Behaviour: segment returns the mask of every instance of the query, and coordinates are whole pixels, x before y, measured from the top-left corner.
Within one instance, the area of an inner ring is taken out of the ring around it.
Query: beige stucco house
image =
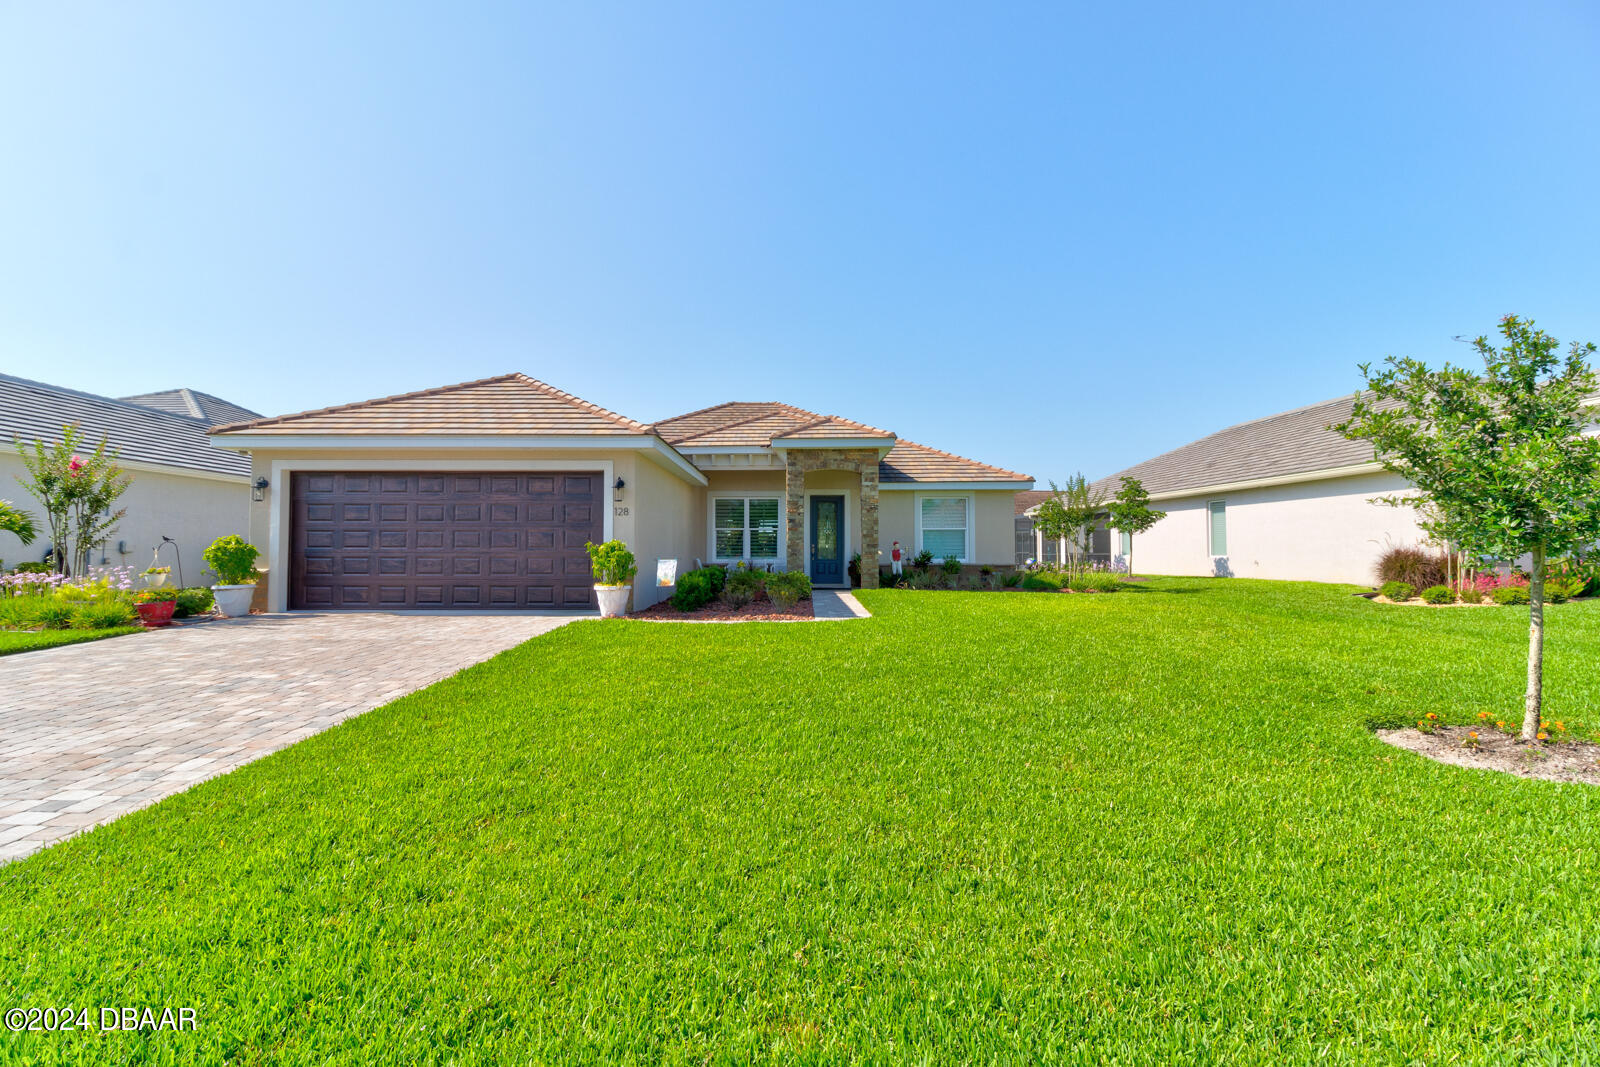
[[[1427,539],[1412,508],[1385,506],[1375,498],[1411,494],[1411,484],[1375,462],[1370,442],[1349,440],[1329,427],[1350,417],[1354,398],[1348,396],[1237,424],[1096,481],[1095,489],[1108,497],[1116,493],[1123,475],[1139,479],[1164,518],[1148,531],[1131,537],[1101,528],[1095,532],[1094,555],[1110,557],[1130,553],[1140,574],[1214,575],[1363,584],[1373,583],[1377,559],[1386,546],[1423,544]],[[1039,541],[1038,558],[1053,557],[1051,547]]]
[[[250,455],[252,481],[265,487],[251,508],[249,537],[265,551],[266,595],[257,602],[271,610],[311,608],[380,609],[587,608],[594,602],[585,542],[621,539],[640,561],[633,606],[646,606],[672,594],[669,576],[709,561],[806,571],[818,586],[847,585],[850,557],[861,554],[863,585],[874,586],[893,542],[973,565],[1009,566],[1015,558],[1013,494],[1033,487],[1027,476],[900,439],[893,432],[779,403],[730,402],[648,425],[619,415],[524,375],[512,374],[408,394],[213,428],[212,444]]]
[[[93,565],[134,566],[141,570],[151,564],[159,547],[159,564],[173,567],[172,580],[197,585],[207,578],[200,552],[220,535],[244,533],[249,519],[249,464],[246,458],[210,445],[206,431],[217,421],[256,417],[253,411],[185,388],[118,399],[0,374],[0,496],[41,518],[39,504],[21,484],[27,476],[14,442],[60,442],[63,425],[77,423],[85,443],[92,447],[104,437],[119,453],[119,463],[133,478],[117,505],[127,511],[108,541],[90,558]],[[11,533],[0,532],[0,558],[6,566],[43,559],[50,547],[43,538],[26,547]]]

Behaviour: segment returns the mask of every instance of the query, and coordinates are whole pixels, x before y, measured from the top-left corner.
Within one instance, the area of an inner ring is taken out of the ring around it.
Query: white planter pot
[[[248,615],[255,588],[255,584],[240,584],[236,585],[212,585],[216,609],[223,615],[229,617],[242,617]]]
[[[622,616],[626,612],[631,586],[599,585],[594,586],[602,618],[613,618]]]
[[[169,575],[167,574],[147,574],[145,579],[149,588],[160,588],[166,585]]]

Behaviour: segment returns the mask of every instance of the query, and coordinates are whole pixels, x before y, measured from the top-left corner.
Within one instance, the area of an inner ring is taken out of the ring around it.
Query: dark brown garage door
[[[292,522],[290,608],[445,609],[583,608],[593,606],[592,576],[584,542],[603,540],[604,489],[600,472],[510,473],[352,472],[348,473],[294,472],[291,481]]]

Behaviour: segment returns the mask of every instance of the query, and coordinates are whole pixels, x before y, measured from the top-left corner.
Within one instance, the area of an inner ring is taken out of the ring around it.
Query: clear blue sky
[[[913,439],[1045,477],[1107,473],[1222,426],[1354,390],[1356,363],[1396,352],[1434,360],[1471,356],[1450,337],[1487,331],[1507,311],[1530,316],[1562,338],[1600,339],[1600,8],[1579,3],[971,4],[437,4],[11,4],[0,16],[0,370],[113,395],[188,384],[272,414],[518,370],[645,421],[728,399],[778,399],[880,425]]]

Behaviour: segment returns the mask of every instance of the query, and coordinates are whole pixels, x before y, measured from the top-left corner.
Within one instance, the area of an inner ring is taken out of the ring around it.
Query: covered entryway
[[[295,471],[291,477],[290,609],[582,609],[594,606],[591,570],[584,543],[604,541],[605,481],[600,471],[546,472],[347,472]]]

